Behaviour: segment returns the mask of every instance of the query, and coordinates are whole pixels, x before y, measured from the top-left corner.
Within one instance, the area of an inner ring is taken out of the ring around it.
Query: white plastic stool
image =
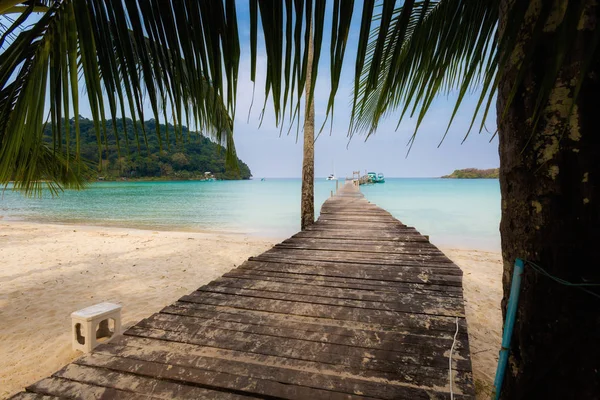
[[[99,344],[107,342],[121,332],[121,306],[116,304],[105,302],[71,313],[73,334],[72,345],[74,350],[79,350],[87,353],[92,351]],[[112,331],[109,323],[112,319]]]

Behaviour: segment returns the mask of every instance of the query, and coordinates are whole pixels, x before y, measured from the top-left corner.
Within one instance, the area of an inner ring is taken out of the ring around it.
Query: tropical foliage
[[[149,103],[155,121],[173,122],[175,136],[180,139],[184,123],[215,139],[229,149],[228,158],[231,163],[235,162],[232,133],[232,116],[234,112],[239,51],[235,2],[159,1],[106,1],[33,0],[27,1],[1,0],[0,14],[7,14],[1,25],[0,84],[0,184],[14,178],[18,187],[30,191],[39,187],[39,179],[48,179],[49,183],[78,187],[82,182],[80,174],[81,168],[79,112],[80,92],[85,90],[95,127],[98,144],[106,140],[106,122],[110,115],[114,132],[119,132],[115,125],[118,118],[130,117],[134,122],[147,120],[143,106]],[[43,126],[48,122],[51,127],[54,142],[49,146],[42,141]],[[135,131],[136,141],[147,134],[141,125],[141,131]],[[62,142],[75,142],[75,152],[70,152],[71,146],[61,147]],[[67,121],[63,130],[62,120]]]
[[[173,123],[178,138],[183,125],[193,126],[233,150],[232,129],[240,55],[236,6],[233,0],[203,2],[180,0],[165,2],[146,0],[137,1],[1,0],[0,13],[18,17],[2,21],[0,68],[0,183],[16,176],[24,189],[31,189],[32,182],[44,176],[59,184],[76,185],[80,184],[70,165],[81,161],[79,153],[64,152],[60,147],[63,133],[68,140],[79,141],[78,115],[81,89],[85,89],[99,141],[106,135],[104,121],[128,117],[135,121],[145,121],[144,104],[149,104],[155,120]],[[564,51],[577,27],[585,2],[575,1],[557,11],[550,2],[541,2],[535,23],[535,29],[527,49],[515,47],[516,38],[528,14],[529,2],[506,2],[512,5],[507,21],[498,32],[499,0],[467,1],[463,0],[383,1],[366,0],[363,5],[355,71],[353,117],[350,134],[375,132],[382,118],[395,112],[399,123],[405,115],[417,116],[417,130],[435,96],[455,89],[459,92],[453,118],[466,94],[473,86],[483,89],[474,114],[483,114],[479,128],[483,128],[499,78],[507,62],[526,64],[547,21],[558,24],[555,57],[539,79],[536,104],[531,116],[535,126],[565,57]],[[315,88],[325,26],[326,0],[250,1],[250,31],[251,79],[255,82],[259,28],[262,28],[267,59],[265,98],[272,100],[277,124],[283,124],[286,117],[299,124],[299,112],[307,75]],[[332,114],[354,9],[354,1],[333,0],[330,51],[331,89],[326,113]],[[307,74],[307,40],[311,23],[314,31],[314,61],[311,74]],[[572,99],[576,99],[585,73],[597,51],[598,39],[596,35]],[[55,140],[50,148],[41,142],[41,131],[48,120]],[[518,74],[506,110],[525,74]],[[76,119],[63,130],[61,120],[70,121]],[[147,132],[136,132],[136,141]],[[33,23],[32,14],[41,15]]]
[[[91,181],[101,177],[107,181],[121,178],[132,179],[164,179],[175,180],[204,179],[206,171],[218,179],[248,179],[252,176],[249,168],[239,157],[235,166],[228,166],[226,160],[226,149],[211,140],[188,130],[186,126],[182,127],[183,140],[176,140],[174,131],[175,127],[171,125],[157,124],[155,120],[146,121],[143,128],[147,133],[147,139],[138,146],[135,140],[134,122],[130,119],[115,121],[118,131],[116,136],[113,130],[113,121],[107,121],[106,132],[107,136],[101,147],[98,147],[93,121],[80,116],[80,153],[82,160],[94,160],[88,162],[89,167],[85,174]],[[51,127],[46,127],[44,141],[50,144],[52,140]],[[117,136],[130,145],[121,145],[121,150],[117,148]],[[71,152],[74,152],[75,143],[71,143]],[[143,130],[138,121],[137,131]],[[167,141],[166,137],[167,132],[171,133]],[[126,126],[126,132],[122,131],[122,126]],[[62,146],[67,147],[64,139]]]
[[[442,178],[457,179],[499,179],[499,168],[491,169],[484,169],[486,170],[471,168],[456,170],[452,173],[448,175],[442,176]]]
[[[458,95],[452,116],[448,123],[449,128],[466,94],[475,87],[481,92],[467,136],[480,115],[479,131],[483,129],[499,80],[509,66],[516,65],[516,76],[505,106],[499,113],[498,118],[504,118],[518,89],[524,82],[525,70],[521,65],[528,65],[540,45],[541,33],[552,24],[556,24],[556,47],[550,55],[550,67],[541,71],[536,89],[536,101],[531,113],[532,133],[538,123],[565,59],[570,40],[578,34],[578,27],[584,11],[585,1],[565,1],[558,9],[552,1],[539,2],[539,13],[534,12],[535,4],[527,1],[503,2],[499,0],[467,1],[463,0],[442,0],[438,1],[405,1],[398,7],[395,1],[381,1],[378,22],[371,30],[364,28],[372,24],[369,17],[375,1],[365,1],[360,40],[360,46],[356,66],[352,135],[356,132],[374,133],[383,118],[394,113],[399,124],[406,115],[417,117],[416,129],[410,141],[414,141],[415,135],[433,100],[439,95],[457,91]],[[565,121],[571,114],[585,76],[597,54],[600,34],[597,30],[577,81],[576,89],[569,101]],[[525,21],[535,26],[525,48],[515,45]],[[508,6],[506,21],[499,25],[499,9]]]

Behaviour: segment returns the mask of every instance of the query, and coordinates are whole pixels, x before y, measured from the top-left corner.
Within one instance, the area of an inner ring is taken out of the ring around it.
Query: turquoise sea
[[[299,231],[300,179],[268,179],[266,180],[198,182],[194,181],[160,182],[96,182],[84,191],[66,191],[54,199],[48,194],[39,199],[26,198],[7,188],[0,199],[0,217],[6,220],[24,220],[57,223],[79,223],[152,229],[233,232],[272,238],[284,238]],[[407,225],[414,226],[422,233],[430,236],[432,242],[438,245],[472,249],[499,250],[500,193],[498,180],[471,180],[399,178],[386,178],[386,183],[360,187],[369,200],[386,209]],[[317,213],[321,205],[335,188],[335,182],[321,178],[315,181],[315,202]]]

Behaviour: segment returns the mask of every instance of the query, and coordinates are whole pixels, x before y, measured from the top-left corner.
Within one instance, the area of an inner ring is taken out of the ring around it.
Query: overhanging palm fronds
[[[481,92],[468,133],[482,110],[480,130],[483,128],[499,78],[508,67],[517,69],[513,90],[504,110],[497,116],[501,119],[510,105],[517,90],[524,82],[525,77],[520,68],[539,51],[544,51],[543,46],[538,46],[542,32],[549,29],[551,10],[556,14],[551,17],[558,47],[547,54],[552,60],[539,78],[540,84],[533,89],[538,97],[531,115],[533,133],[565,60],[569,44],[576,37],[586,1],[572,0],[565,2],[564,7],[554,8],[554,2],[540,2],[538,10],[535,2],[517,1],[506,3],[511,5],[505,25],[498,31],[500,0],[427,0],[421,1],[407,0],[398,8],[395,0],[384,0],[374,8],[374,1],[365,2],[356,68],[351,134],[358,132],[374,133],[383,118],[397,111],[399,124],[405,115],[417,116],[416,129],[409,143],[414,141],[415,135],[434,98],[441,93],[458,90],[458,98],[448,125],[449,128],[468,90],[477,87]],[[599,30],[595,29],[595,38],[577,86],[579,88],[592,60],[597,56]],[[372,14],[369,9],[381,10],[378,16],[379,24],[372,26]],[[573,105],[580,90],[576,89],[571,100]],[[516,40],[521,40],[519,47]]]
[[[357,60],[353,110],[353,132],[362,131],[373,133],[383,117],[396,110],[400,110],[399,123],[408,111],[412,117],[418,111],[417,130],[435,95],[458,88],[460,92],[452,118],[469,87],[483,81],[484,94],[489,88],[496,72],[495,34],[498,20],[498,1],[428,0],[422,1],[405,1],[402,7],[395,8],[395,1],[382,1],[380,24],[370,30],[362,29],[360,43],[369,42]]]
[[[99,146],[106,141],[106,120],[108,114],[114,122],[118,118],[131,117],[135,122],[145,120],[144,105],[148,101],[156,121],[173,122],[179,136],[183,123],[192,123],[205,134],[211,136],[228,148],[228,160],[235,161],[232,134],[232,118],[234,113],[239,51],[235,5],[233,0],[201,2],[190,0],[173,1],[135,0],[114,1],[91,0],[85,1],[58,0],[41,2],[17,2],[24,6],[24,16],[34,11],[33,7],[43,5],[49,7],[38,20],[19,32],[15,28],[23,25],[26,19],[17,17],[6,31],[17,35],[0,55],[0,184],[15,178],[28,180],[23,187],[31,190],[40,179],[47,179],[66,186],[78,186],[79,179],[67,179],[73,169],[80,172],[79,143],[79,101],[80,83],[85,88],[96,130]],[[45,162],[50,163],[50,157],[43,147],[42,129],[48,119],[52,127],[53,139],[52,154],[56,154],[56,168],[31,168],[32,154],[43,153]],[[1,40],[11,40],[6,34]],[[33,176],[32,171],[44,172]],[[145,135],[142,123],[140,134]],[[121,146],[117,135],[117,147]]]
[[[314,40],[313,64],[311,74],[311,91],[308,95],[312,98],[316,84],[325,22],[326,0],[288,0],[282,1],[250,0],[251,74],[251,80],[255,83],[256,73],[258,17],[260,15],[264,37],[267,60],[265,95],[265,103],[270,96],[273,101],[276,123],[281,124],[289,106],[289,116],[291,124],[299,115],[300,105],[306,83],[309,29],[312,23]],[[332,33],[330,47],[331,88],[327,110],[327,114],[333,112],[333,104],[339,82],[354,5],[354,0],[333,0]]]

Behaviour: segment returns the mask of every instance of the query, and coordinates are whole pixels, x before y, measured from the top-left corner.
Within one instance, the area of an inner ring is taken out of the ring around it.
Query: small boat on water
[[[326,179],[326,180],[330,181],[337,180],[337,177],[335,175],[335,167],[333,161],[332,162],[332,167],[333,173],[330,174]]]
[[[383,173],[368,172],[367,174],[369,183],[384,183],[385,181],[385,179]]]

